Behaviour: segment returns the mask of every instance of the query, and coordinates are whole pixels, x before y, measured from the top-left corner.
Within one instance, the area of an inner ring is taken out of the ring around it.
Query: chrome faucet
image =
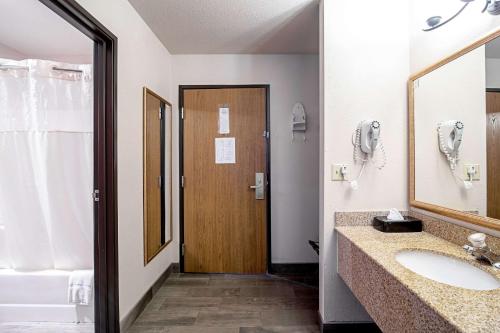
[[[464,245],[463,248],[470,254],[474,256],[477,260],[484,261],[488,263],[494,267],[500,270],[500,255],[494,254],[491,250],[486,244],[485,239],[486,239],[486,235],[482,233],[476,233],[468,236],[468,239],[472,246],[468,245]]]

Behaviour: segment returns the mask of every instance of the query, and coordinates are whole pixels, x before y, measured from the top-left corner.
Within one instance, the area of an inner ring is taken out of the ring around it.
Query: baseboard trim
[[[323,333],[382,333],[378,326],[373,322],[329,322],[327,323],[323,322],[322,318],[320,313],[318,313],[318,321],[320,325],[320,332]]]
[[[138,301],[135,305],[129,312],[120,322],[120,331],[125,333],[128,329],[134,322],[161,287],[166,279],[173,273],[179,273],[179,263],[172,263],[158,278],[153,284],[146,292]]]
[[[319,263],[272,263],[269,268],[269,273],[274,274],[302,274],[314,272],[317,272],[319,268]]]
[[[378,333],[382,332],[375,323],[371,322],[340,322],[336,323],[326,323],[321,325],[320,333]]]

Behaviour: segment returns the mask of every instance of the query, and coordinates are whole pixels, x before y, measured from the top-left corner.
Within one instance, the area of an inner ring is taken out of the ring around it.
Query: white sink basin
[[[453,286],[474,290],[492,290],[500,288],[500,281],[490,274],[464,261],[435,253],[424,251],[409,250],[400,252],[396,256],[396,260],[403,266],[416,273],[429,279]]]

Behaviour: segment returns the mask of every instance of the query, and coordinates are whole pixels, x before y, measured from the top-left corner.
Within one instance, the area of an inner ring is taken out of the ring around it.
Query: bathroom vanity
[[[381,215],[380,212],[351,212],[337,213],[335,219],[338,250],[338,273],[383,332],[500,332],[500,239],[500,131],[500,78],[500,34],[499,30],[415,75],[408,81],[409,117],[409,215],[423,220],[423,231],[410,233],[384,233],[371,226],[372,215]],[[483,236],[467,238],[478,230],[488,234],[485,245]]]
[[[426,232],[416,233],[383,233],[370,226],[341,226],[336,228],[338,240],[338,273],[383,332],[500,332],[500,288],[492,289],[495,285],[482,284],[482,281],[472,281],[467,288],[454,286],[427,278],[403,266],[397,259],[398,253],[409,250],[435,253],[447,256],[452,260],[459,260],[480,270],[495,279],[500,279],[500,271],[477,261],[457,245]],[[467,289],[477,287],[491,290],[479,290]]]

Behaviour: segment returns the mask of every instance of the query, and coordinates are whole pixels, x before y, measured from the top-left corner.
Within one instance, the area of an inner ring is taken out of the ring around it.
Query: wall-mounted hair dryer
[[[437,127],[439,148],[441,152],[445,155],[452,173],[456,178],[463,182],[464,189],[471,189],[472,187],[471,175],[469,173],[469,179],[464,179],[454,173],[459,161],[459,156],[460,148],[463,142],[464,123],[462,121],[454,120],[439,122]]]
[[[375,153],[380,150],[382,159],[377,166],[378,169],[381,169],[385,166],[386,160],[384,148],[380,138],[381,128],[380,122],[375,120],[363,120],[358,125],[353,139],[354,151],[354,158],[355,162],[361,162],[365,163],[371,159],[375,160]]]
[[[437,127],[440,151],[445,155],[449,163],[451,169],[454,170],[458,162],[459,158],[459,149],[462,143],[464,126],[463,122],[455,120],[448,120],[450,121],[440,122]]]
[[[341,170],[341,172],[343,179],[349,181],[352,189],[358,189],[358,184],[357,182],[361,177],[367,162],[372,161],[378,169],[382,169],[386,163],[385,151],[380,137],[381,129],[381,125],[379,121],[373,120],[364,120],[359,123],[353,136],[352,142],[354,147],[353,156],[355,163],[362,163],[358,176],[354,179],[350,180],[345,177],[347,173],[345,168]]]
[[[378,121],[364,120],[358,125],[358,129],[360,133],[360,147],[361,151],[372,156],[374,153],[378,145],[380,136],[380,124]]]

